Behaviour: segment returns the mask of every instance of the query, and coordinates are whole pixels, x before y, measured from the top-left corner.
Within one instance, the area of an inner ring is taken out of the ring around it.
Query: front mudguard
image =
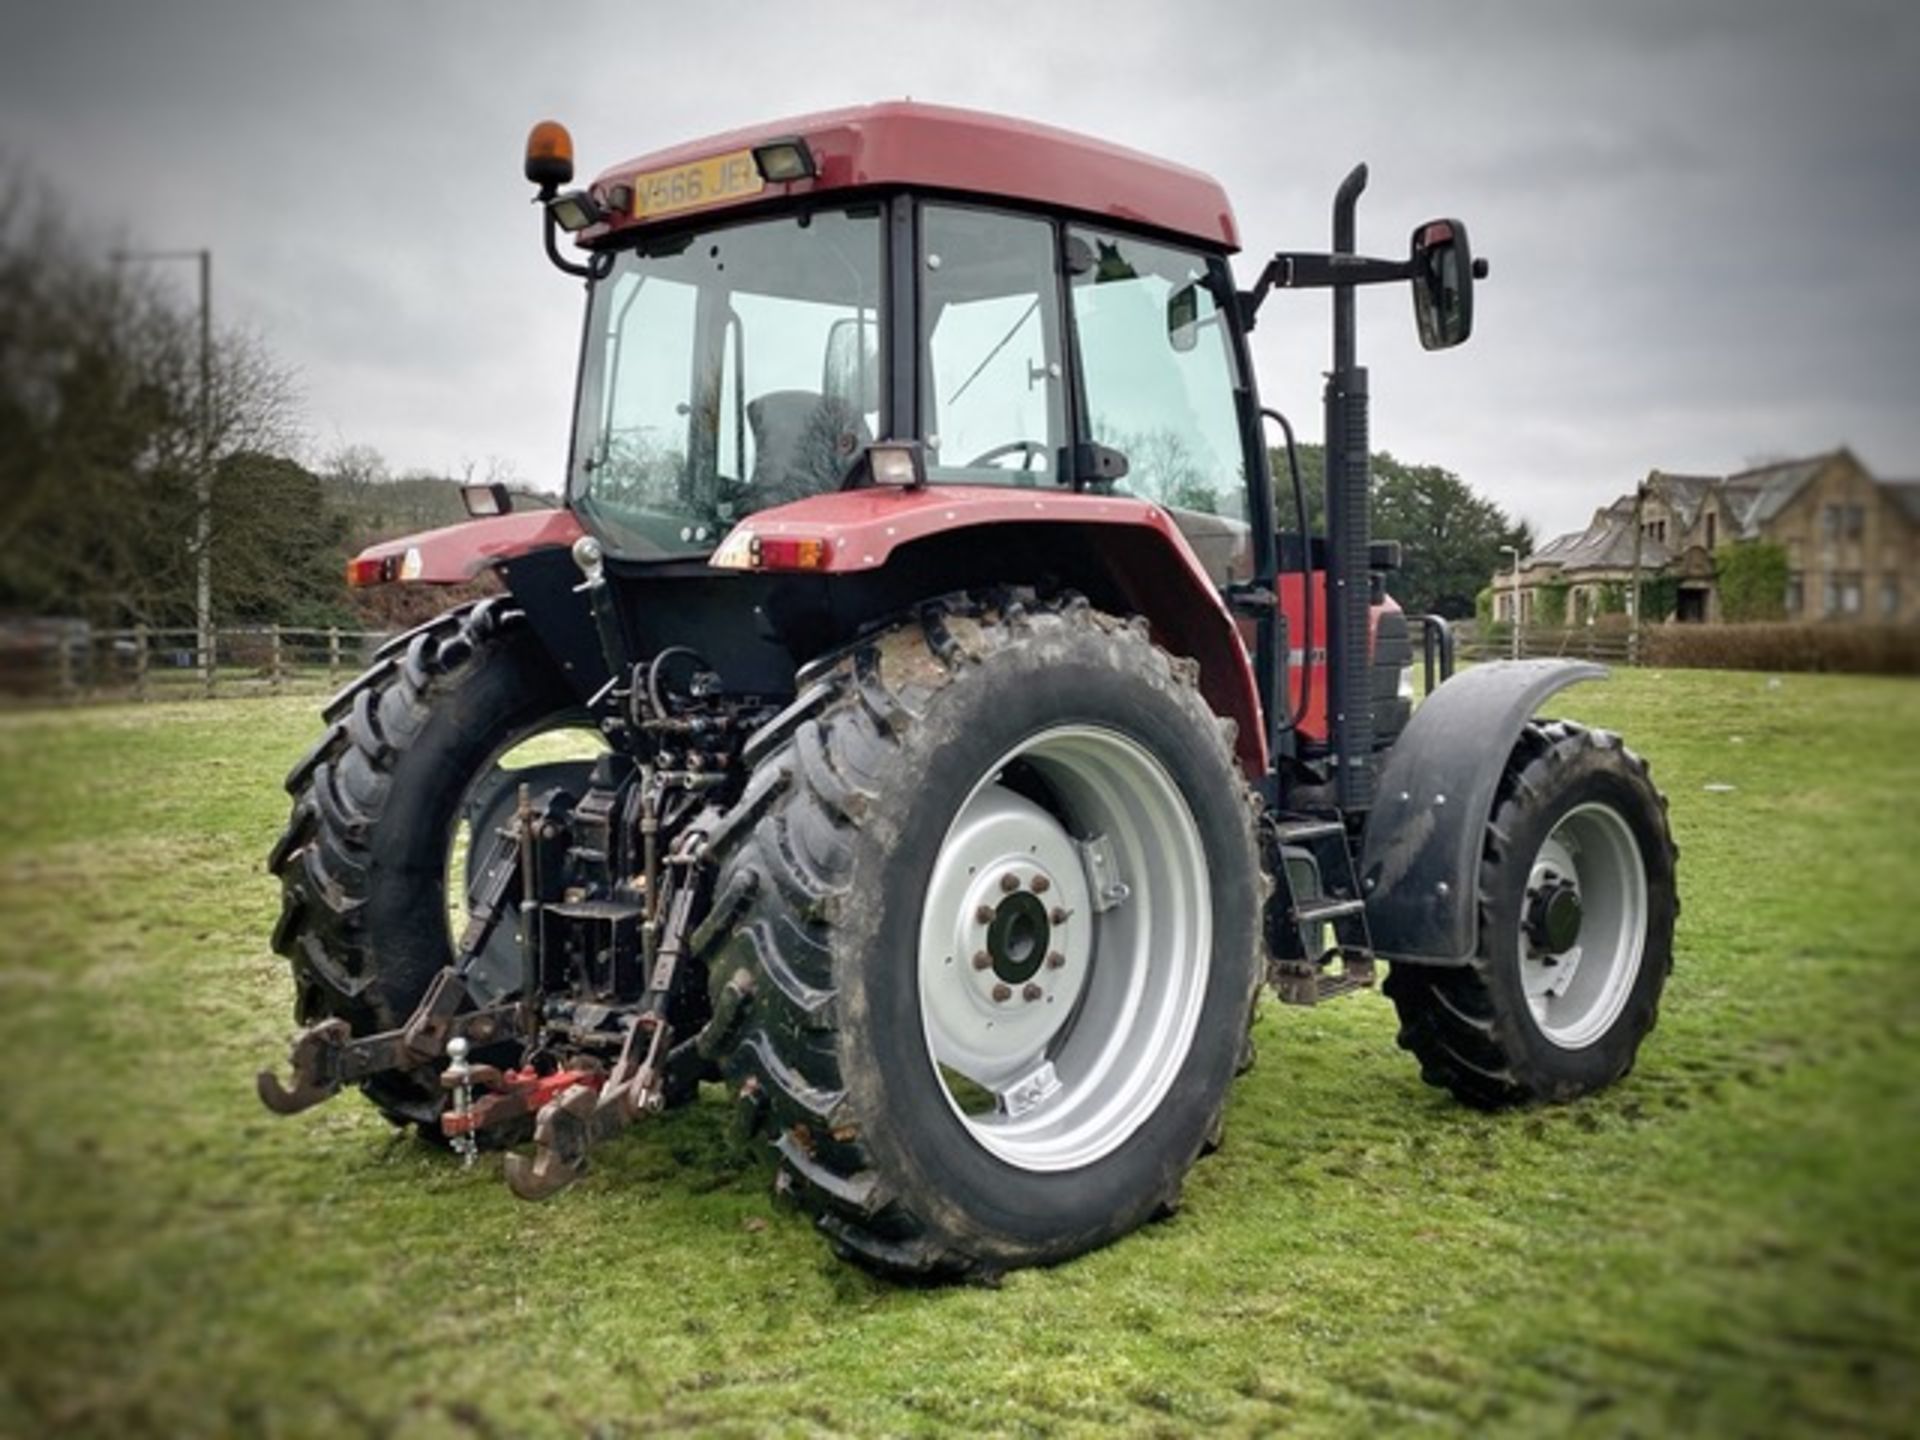
[[[1522,729],[1546,697],[1576,682],[1607,677],[1605,666],[1561,659],[1484,662],[1443,683],[1420,705],[1380,768],[1376,806],[1367,818],[1360,871],[1375,952],[1388,961],[1443,966],[1465,965],[1478,945],[1476,883],[1484,835],[1501,777]]]

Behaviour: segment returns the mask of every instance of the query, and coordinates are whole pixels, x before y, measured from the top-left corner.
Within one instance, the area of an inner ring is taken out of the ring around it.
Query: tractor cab
[[[1249,446],[1252,399],[1234,309],[1223,198],[1205,235],[1155,235],[1018,194],[964,195],[935,189],[940,173],[915,188],[832,185],[837,146],[853,146],[856,132],[820,116],[774,152],[809,178],[754,188],[766,146],[692,160],[645,158],[549,205],[550,215],[584,220],[589,300],[569,485],[573,505],[614,556],[645,562],[707,555],[744,517],[880,479],[867,452],[876,442],[914,447],[905,475],[914,484],[1133,496],[1167,508],[1198,543],[1220,585],[1250,578],[1248,472],[1260,462]],[[911,107],[880,107],[856,129],[862,154],[900,125],[980,128],[986,121]],[[1037,131],[1034,142],[1069,168],[1085,143]],[[668,202],[657,215],[648,197],[695,191],[710,199]]]

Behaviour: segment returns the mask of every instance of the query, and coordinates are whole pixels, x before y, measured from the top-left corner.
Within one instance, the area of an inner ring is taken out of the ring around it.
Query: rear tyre
[[[1218,1127],[1258,980],[1256,922],[1261,896],[1249,798],[1231,754],[1230,729],[1207,710],[1186,667],[1129,625],[1074,602],[1056,606],[946,607],[884,634],[834,663],[807,690],[813,709],[785,735],[762,738],[739,829],[718,841],[723,857],[704,952],[716,983],[749,972],[753,1009],[725,1069],[778,1154],[782,1182],[848,1257],[892,1273],[954,1277],[1059,1261],[1104,1244],[1175,1205],[1184,1175]]]
[[[454,839],[464,814],[487,808],[483,788],[501,785],[497,764],[514,746],[535,735],[584,723],[571,689],[518,612],[494,598],[450,611],[391,643],[374,664],[326,707],[327,733],[287,777],[293,812],[267,863],[282,882],[283,910],[271,943],[292,965],[297,1023],[344,1017],[358,1036],[404,1024],[432,979],[451,959],[448,890],[465,891],[459,878],[448,884]],[[444,1099],[433,1072],[381,1074],[362,1085],[370,1100],[396,1124],[418,1124],[435,1134]]]
[[[1463,969],[1394,965],[1385,985],[1402,1021],[1399,1042],[1419,1059],[1424,1080],[1481,1109],[1532,1101],[1565,1101],[1603,1088],[1627,1074],[1656,1018],[1658,1002],[1672,963],[1672,938],[1679,907],[1666,806],[1641,759],[1611,733],[1557,723],[1529,725],[1510,757],[1486,832],[1479,875],[1478,950]]]

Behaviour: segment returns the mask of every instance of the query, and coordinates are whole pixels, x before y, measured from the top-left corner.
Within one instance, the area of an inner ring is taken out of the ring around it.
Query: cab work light
[[[485,518],[510,514],[513,508],[511,495],[506,485],[498,482],[465,485],[460,486],[463,505],[470,517]]]
[[[752,152],[755,165],[762,179],[771,183],[789,182],[814,178],[817,174],[815,160],[803,139],[795,137],[770,142],[753,148]]]
[[[905,488],[922,488],[927,482],[924,455],[918,442],[892,441],[876,441],[867,448],[867,460],[873,484]]]
[[[558,195],[547,202],[548,212],[560,228],[569,233],[578,232],[602,220],[604,215],[599,205],[586,190],[572,190]]]

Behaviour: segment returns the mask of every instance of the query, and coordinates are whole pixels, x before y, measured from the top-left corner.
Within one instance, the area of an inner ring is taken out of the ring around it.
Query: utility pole
[[[195,564],[196,652],[204,694],[212,692],[214,663],[211,606],[211,554],[210,549],[213,470],[213,424],[211,378],[211,249],[202,248],[193,250],[114,251],[111,258],[116,262],[179,260],[194,260],[198,266],[199,296],[199,331],[198,456],[193,547]]]
[[[1504,543],[1500,548],[1501,553],[1512,556],[1510,657],[1517,660],[1520,654],[1521,568],[1521,557],[1518,547]]]
[[[1644,505],[1647,494],[1647,484],[1643,479],[1636,487],[1634,510],[1634,527],[1632,581],[1630,598],[1629,665],[1638,665],[1641,646],[1642,589],[1641,584],[1644,528],[1643,519]]]

